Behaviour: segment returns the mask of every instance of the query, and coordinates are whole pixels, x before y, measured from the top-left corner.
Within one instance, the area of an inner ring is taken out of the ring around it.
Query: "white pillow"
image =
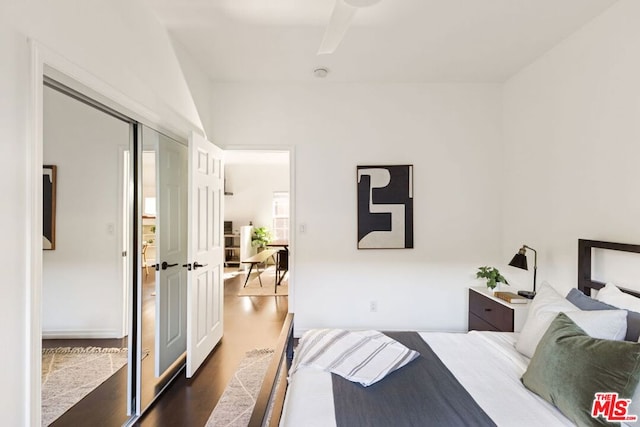
[[[530,306],[525,323],[516,344],[516,349],[525,356],[531,358],[539,341],[555,317],[559,312],[567,312],[580,310],[576,306],[572,304],[545,282],[539,288]]]
[[[607,283],[603,288],[599,290],[595,298],[595,299],[616,307],[640,313],[640,298],[635,297],[622,291],[612,283]]]
[[[595,338],[620,340],[625,338],[627,326],[627,313],[623,310],[609,310],[583,311],[568,301],[547,283],[543,283],[532,302],[524,325],[516,344],[516,349],[525,356],[532,357],[539,342],[553,320],[559,312],[565,313],[590,336]]]
[[[597,310],[595,311],[577,311],[567,312],[566,315],[570,318],[592,338],[615,340],[624,340],[627,328],[627,314],[626,310]]]

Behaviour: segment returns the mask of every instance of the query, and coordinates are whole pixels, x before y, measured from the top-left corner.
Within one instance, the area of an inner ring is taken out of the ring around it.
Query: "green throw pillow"
[[[541,339],[526,371],[520,380],[529,389],[557,407],[565,416],[580,426],[603,425],[611,425],[601,418],[591,418],[591,412],[596,392],[617,392],[620,398],[631,399],[640,378],[640,344],[630,342],[599,339],[590,337],[567,316],[563,313],[559,313]]]

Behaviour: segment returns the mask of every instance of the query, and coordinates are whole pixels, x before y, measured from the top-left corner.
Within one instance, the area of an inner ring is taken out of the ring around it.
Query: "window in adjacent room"
[[[273,233],[273,240],[282,240],[289,241],[289,192],[273,192],[273,225],[272,229]]]

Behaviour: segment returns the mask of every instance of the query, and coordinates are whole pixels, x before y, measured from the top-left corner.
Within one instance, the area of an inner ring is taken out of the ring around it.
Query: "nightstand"
[[[530,304],[530,300],[525,304],[513,304],[493,296],[486,287],[471,287],[469,290],[468,330],[514,332],[519,332],[522,328],[525,322]]]

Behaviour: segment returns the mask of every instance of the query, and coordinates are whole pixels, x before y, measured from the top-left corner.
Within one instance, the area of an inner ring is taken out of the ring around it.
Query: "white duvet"
[[[529,359],[517,352],[514,347],[517,335],[512,333],[486,332],[473,331],[468,333],[451,333],[425,332],[419,334],[429,345],[487,414],[499,426],[535,427],[568,426],[574,425],[551,405],[526,389],[520,382],[520,378],[526,369]],[[290,380],[280,425],[287,427],[330,427],[335,425],[331,374],[311,368],[300,368]]]

